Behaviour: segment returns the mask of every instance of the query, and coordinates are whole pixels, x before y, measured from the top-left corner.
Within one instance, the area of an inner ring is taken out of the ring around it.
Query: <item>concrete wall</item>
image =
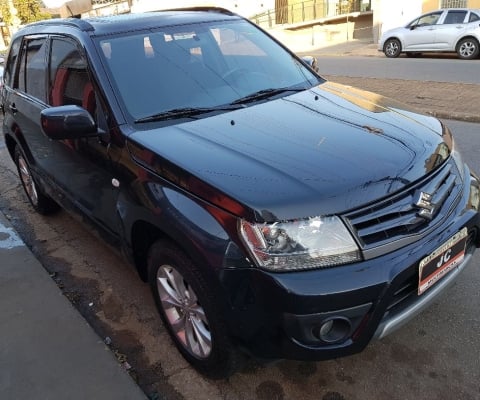
[[[404,25],[406,24],[422,13],[422,0],[416,0],[402,1],[394,0],[376,0],[371,4],[374,11],[374,21],[373,19],[374,30],[373,34],[375,43],[378,41],[382,33],[389,29]]]
[[[344,18],[340,23],[338,20],[329,24],[315,25],[300,29],[290,30],[284,29],[280,27],[268,30],[268,32],[295,52],[306,52],[336,44],[354,40],[372,40],[372,14],[359,16],[355,18],[349,18],[348,23]]]

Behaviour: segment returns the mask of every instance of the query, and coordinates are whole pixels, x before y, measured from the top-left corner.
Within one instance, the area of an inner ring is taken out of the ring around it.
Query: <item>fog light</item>
[[[330,344],[342,342],[346,340],[350,334],[351,330],[351,322],[347,318],[341,317],[335,317],[322,322],[322,323],[319,327],[315,327],[312,331],[313,335],[315,336],[324,342]]]

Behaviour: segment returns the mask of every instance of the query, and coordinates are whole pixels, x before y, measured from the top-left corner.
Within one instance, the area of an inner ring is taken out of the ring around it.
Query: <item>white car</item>
[[[416,56],[424,52],[456,52],[460,59],[473,59],[479,56],[480,30],[480,10],[455,8],[438,10],[421,15],[403,27],[392,29],[383,33],[380,41],[378,50],[384,52],[387,57],[392,58],[398,57],[403,51],[408,57]]]

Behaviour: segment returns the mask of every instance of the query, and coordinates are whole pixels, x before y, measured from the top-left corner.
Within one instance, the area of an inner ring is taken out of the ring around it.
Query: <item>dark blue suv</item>
[[[306,63],[247,20],[224,10],[204,8],[83,20],[52,20],[29,25],[14,35],[6,64],[2,94],[5,140],[31,205],[45,215],[61,206],[84,217],[134,264],[142,278],[149,281],[161,316],[181,354],[199,370],[211,377],[229,376],[237,366],[241,349],[259,357],[319,360],[359,353],[373,338],[382,338],[424,308],[458,276],[480,243],[479,182],[462,161],[448,128],[433,117],[418,114],[380,96],[325,81]]]

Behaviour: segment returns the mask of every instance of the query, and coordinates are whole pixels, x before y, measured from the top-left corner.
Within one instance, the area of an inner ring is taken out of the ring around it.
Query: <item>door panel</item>
[[[407,29],[411,29],[405,34],[404,41],[404,50],[408,51],[423,50],[428,50],[435,49],[435,37],[438,26],[437,24],[441,18],[443,13],[442,11],[439,11],[427,14],[420,17],[407,26]]]
[[[106,232],[117,238],[120,224],[116,208],[116,203],[119,193],[118,185],[113,184],[114,175],[112,169],[112,154],[116,154],[117,148],[110,143],[109,137],[106,133],[101,136],[71,140],[51,141],[51,149],[54,155],[43,163],[43,167],[50,176],[55,176],[56,181],[66,196],[85,214]],[[51,40],[50,63],[50,72],[48,88],[48,101],[51,106],[76,105],[83,107],[98,121],[101,109],[88,70],[86,61],[75,42],[67,38],[55,37]]]
[[[441,24],[437,25],[436,35],[435,40],[436,44],[436,48],[440,50],[455,50],[455,46],[457,39],[462,35],[466,28],[466,23],[464,23],[468,12],[465,10],[449,10]]]

